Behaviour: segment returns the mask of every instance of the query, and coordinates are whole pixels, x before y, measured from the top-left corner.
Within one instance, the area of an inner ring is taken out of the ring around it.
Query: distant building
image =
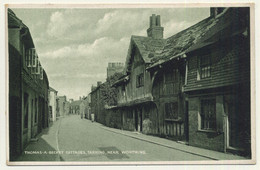
[[[88,94],[87,99],[87,107],[86,110],[87,108],[86,115],[86,119],[91,119],[91,94]]]
[[[66,97],[67,96],[58,96],[57,99],[58,104],[57,111],[58,109],[57,113],[57,117],[63,117],[67,115],[68,114],[69,106],[69,102],[67,102]]]
[[[101,95],[100,87],[102,83],[102,82],[98,81],[100,82],[97,82],[97,86],[92,86],[90,94],[91,96],[91,114],[95,115],[94,116],[94,120],[98,122],[102,122],[101,117],[102,117],[101,115],[101,111],[104,106],[103,106],[101,102],[101,97],[100,99]]]
[[[57,107],[57,95],[58,91],[57,91],[51,87],[49,87],[49,112],[50,116],[49,116],[51,121],[56,121]]]
[[[116,73],[122,72],[124,69],[124,63],[116,62],[117,63],[112,62],[114,63],[108,63],[107,72],[107,78],[108,78]]]
[[[79,115],[80,113],[80,106],[81,100],[74,100],[76,101],[72,101],[70,104],[69,110],[69,114],[74,114]]]

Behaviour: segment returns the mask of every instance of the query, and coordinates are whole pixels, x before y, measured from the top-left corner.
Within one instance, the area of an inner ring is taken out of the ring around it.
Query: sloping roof
[[[165,39],[155,39],[151,37],[138,36],[132,35],[131,38],[126,60],[125,69],[129,69],[128,66],[129,65],[131,60],[131,56],[132,50],[134,47],[135,46],[140,53],[145,63],[151,63],[152,59],[162,52],[163,48],[165,45]],[[123,71],[126,72],[126,70]]]
[[[165,39],[155,39],[151,37],[133,36],[132,35],[132,39],[133,41],[136,45],[139,51],[142,56],[142,57],[146,63],[151,63],[152,59],[157,55],[161,53],[165,45]]]
[[[11,28],[20,28],[21,25],[23,25],[22,21],[18,18],[17,18],[15,14],[12,10],[8,8],[8,27]]]
[[[59,92],[53,88],[49,86],[49,89],[50,91]]]
[[[230,14],[230,8],[226,8],[224,11],[215,18],[213,17],[209,17],[186,29],[166,39],[166,44],[163,49],[162,52],[152,59],[152,64],[147,68],[150,68],[168,61],[183,55],[191,48],[196,44],[201,41],[205,42],[205,39],[207,39],[215,35],[222,30],[226,28],[230,25],[231,21]],[[220,33],[218,36],[222,36]]]
[[[10,29],[15,28],[19,28],[24,31],[24,40],[25,44],[27,47],[28,48],[34,48],[35,46],[28,27],[22,22],[22,19],[21,21],[9,7],[8,10],[8,28]]]

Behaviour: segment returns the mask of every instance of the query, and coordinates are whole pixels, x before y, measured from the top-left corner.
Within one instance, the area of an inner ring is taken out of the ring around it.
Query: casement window
[[[172,102],[170,103],[165,103],[165,115],[166,113],[165,118],[168,119],[177,119],[178,117],[178,102]]]
[[[211,76],[211,56],[209,55],[205,55],[198,58],[199,59],[198,62],[199,67],[198,69],[199,75],[198,79],[202,79],[207,78]]]
[[[37,63],[38,56],[35,49],[31,49],[32,51],[31,56],[32,54],[32,67],[36,67]]]
[[[216,99],[212,99],[213,98],[209,99],[202,99],[201,102],[200,119],[200,124],[199,122],[200,128],[200,130],[211,130],[215,131],[217,127],[216,126]]]
[[[40,79],[43,80],[43,69],[41,65],[40,68]]]
[[[40,69],[41,65],[39,60],[37,61],[36,70],[36,74],[39,75],[40,73]]]
[[[122,96],[125,97],[126,96],[125,87],[123,84],[122,89]]]
[[[137,88],[140,87],[144,86],[144,73],[142,73],[136,76],[136,86]]]
[[[166,71],[165,74],[165,83],[163,88],[164,92],[163,95],[167,95],[176,94],[179,92],[179,74],[178,69],[174,69],[171,71]]]

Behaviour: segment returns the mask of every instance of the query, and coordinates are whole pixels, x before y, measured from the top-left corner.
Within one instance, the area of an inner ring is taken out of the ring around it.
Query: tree
[[[117,99],[118,91],[115,87],[111,86],[119,79],[123,76],[123,73],[121,72],[117,73],[115,73],[115,74],[107,78],[107,81],[100,86],[101,95],[101,99],[105,105],[112,106],[117,104]]]

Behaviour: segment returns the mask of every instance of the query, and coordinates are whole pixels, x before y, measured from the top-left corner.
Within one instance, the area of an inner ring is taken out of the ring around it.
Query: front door
[[[142,132],[142,120],[143,122],[142,118],[143,120],[142,115],[142,109],[140,109],[139,112],[139,130],[137,131]]]
[[[134,108],[135,122],[135,130],[139,132],[142,132],[142,120],[143,122],[142,118],[143,120],[142,115],[142,110],[138,108],[136,108],[135,110]]]
[[[232,149],[238,149],[243,148],[244,139],[244,134],[243,119],[244,121],[243,114],[240,112],[238,102],[235,101],[237,100],[236,98],[232,98],[233,100],[228,102],[227,106],[226,104],[227,110],[227,116],[228,116],[226,120],[227,134],[227,148]]]
[[[138,114],[137,109],[134,109],[135,123],[135,130],[138,131]]]
[[[32,102],[31,107],[32,105],[31,110],[31,138],[33,138],[33,121],[34,107],[34,102],[32,98]]]

